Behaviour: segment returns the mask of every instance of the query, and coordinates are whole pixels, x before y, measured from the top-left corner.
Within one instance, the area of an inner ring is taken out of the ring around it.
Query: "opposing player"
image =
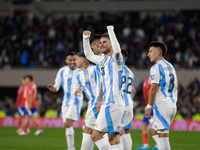
[[[92,65],[89,65],[89,61],[86,58],[83,51],[82,51],[76,54],[76,64],[79,69],[80,67],[82,71],[81,71],[76,75],[76,79],[77,79],[73,87],[74,87],[74,90],[73,91],[77,91],[81,88],[82,88],[88,99],[88,106],[86,115],[85,120],[85,125],[83,131],[83,137],[82,141],[81,150],[92,150],[94,146],[94,144],[92,140],[91,135],[95,125],[96,119],[98,115],[96,108],[97,103],[98,101],[99,91],[97,85],[99,78],[97,77],[96,66]],[[76,92],[77,94],[76,95],[79,93],[77,92]]]
[[[167,47],[163,42],[155,41],[150,43],[149,48],[148,56],[151,62],[155,63],[155,65],[151,67],[150,71],[151,87],[149,93],[149,98],[145,114],[146,119],[150,119],[151,117],[151,109],[153,104],[153,119],[154,119],[151,131],[152,136],[158,145],[159,150],[170,150],[169,136],[169,132],[170,126],[173,120],[177,110],[176,104],[177,100],[178,86],[178,82],[176,72],[173,66],[167,61],[164,58],[167,52]]]
[[[28,115],[28,113],[24,106],[25,98],[26,98],[24,94],[26,93],[24,93],[25,91],[25,75],[22,79],[22,85],[19,86],[17,94],[16,107],[19,115],[18,122],[18,128],[16,132],[20,135],[25,135],[25,133],[23,129],[22,123],[22,119],[23,119],[25,115]]]
[[[74,95],[72,89],[76,75],[80,70],[78,69],[76,69],[75,58],[75,53],[73,52],[71,52],[67,54],[66,59],[65,61],[68,65],[61,68],[59,70],[56,77],[54,85],[50,84],[47,87],[50,91],[55,92],[57,92],[62,84],[63,90],[63,97],[62,106],[61,108],[63,121],[66,129],[65,133],[66,137],[67,144],[68,146],[68,150],[75,150],[74,136],[73,121],[78,121],[80,117],[80,112],[82,104],[83,98],[82,92],[81,94],[80,92],[79,96]]]
[[[145,110],[144,112],[144,116],[142,122],[142,135],[143,145],[139,147],[136,148],[136,150],[148,150],[149,148],[148,140],[149,136],[148,126],[150,122],[150,119],[146,119],[145,116]],[[149,92],[151,85],[150,77],[148,77],[144,80],[143,85],[143,95],[145,102],[146,106],[148,104]],[[157,145],[153,148],[151,149],[156,150],[158,149]],[[151,109],[151,117],[153,117],[153,109]]]
[[[133,89],[134,75],[130,69],[124,64],[123,66],[122,83],[121,85],[123,93],[123,97],[125,102],[124,113],[124,130],[125,134],[121,134],[120,139],[123,145],[123,149],[126,150],[131,150],[132,148],[132,139],[130,133],[130,128],[132,124],[133,114]],[[123,56],[124,60],[125,61],[126,61],[128,57],[128,53],[125,49],[121,49],[121,52]]]
[[[25,78],[26,86],[27,84],[29,93],[27,96],[29,103],[29,108],[31,112],[30,118],[32,119],[34,124],[37,129],[37,132],[36,130],[35,135],[39,135],[39,134],[43,133],[43,131],[39,124],[38,125],[38,121],[36,117],[37,109],[38,105],[37,104],[37,87],[35,83],[33,81],[33,77],[31,75],[27,75]],[[25,125],[24,129],[26,133],[28,133],[29,125]]]
[[[113,148],[114,149],[123,149],[122,145],[120,142],[120,135],[122,127],[121,119],[124,111],[124,102],[121,93],[120,94],[121,88],[122,72],[123,58],[121,53],[121,49],[114,33],[114,26],[107,26],[108,33],[101,35],[100,43],[100,47],[104,55],[104,59],[100,56],[94,54],[91,49],[89,42],[89,38],[91,33],[88,31],[83,31],[83,39],[84,51],[87,58],[90,61],[101,66],[101,77],[103,89],[103,102],[97,120],[95,124],[95,128],[92,133],[92,138],[95,143],[100,150],[105,150]],[[109,135],[109,142],[104,139],[103,136],[106,131]]]

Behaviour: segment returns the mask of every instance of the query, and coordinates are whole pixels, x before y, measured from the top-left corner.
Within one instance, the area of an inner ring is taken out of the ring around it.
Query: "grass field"
[[[43,134],[38,136],[34,136],[35,129],[33,128],[31,129],[31,133],[28,135],[22,136],[18,136],[16,133],[16,127],[0,127],[0,150],[66,150],[66,146],[67,148],[64,132],[65,130],[62,128],[44,128],[44,132]],[[200,150],[200,133],[198,132],[185,132],[171,131],[170,133],[170,137],[171,149],[174,150]],[[132,130],[131,133],[133,141],[133,150],[137,147],[141,145],[142,145],[141,132],[140,130]],[[76,149],[79,150],[81,146],[82,134],[82,129],[75,129],[75,141]],[[155,145],[152,138],[150,136],[149,140],[151,149]],[[97,148],[94,149],[97,150]]]

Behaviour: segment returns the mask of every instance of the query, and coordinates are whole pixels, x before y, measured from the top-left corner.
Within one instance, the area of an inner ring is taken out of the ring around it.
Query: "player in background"
[[[90,44],[91,48],[95,55],[103,56],[101,55],[103,55],[101,51],[100,44],[101,35],[99,34],[94,34],[90,39]],[[98,88],[100,85],[101,89],[100,87],[100,92],[98,102],[96,107],[97,111],[97,113],[99,113],[102,103],[102,98],[103,100],[102,94],[103,96],[102,90],[101,81],[99,80],[98,79],[99,83],[97,83]],[[96,65],[96,71],[98,72],[96,72],[99,78],[100,78],[100,66]]]
[[[26,85],[28,86],[29,92],[28,96],[29,104],[29,108],[31,112],[30,118],[32,119],[35,126],[37,130],[35,130],[37,131],[33,134],[38,135],[40,134],[43,133],[43,131],[39,124],[38,125],[38,121],[36,117],[37,111],[37,106],[38,108],[37,101],[37,87],[35,83],[33,81],[33,77],[31,75],[27,75],[25,78]],[[24,129],[26,133],[29,133],[29,126],[30,128],[29,123],[30,123],[28,120],[28,124],[24,126]]]
[[[152,136],[158,145],[159,150],[170,150],[169,135],[170,126],[173,120],[177,110],[176,104],[178,97],[178,82],[176,72],[173,66],[167,61],[164,58],[167,52],[167,47],[163,42],[155,41],[150,43],[149,48],[148,56],[151,62],[156,63],[151,67],[150,71],[151,87],[149,93],[149,98],[145,114],[146,119],[150,119],[151,117],[151,109],[153,104],[153,119],[154,119],[151,131]]]
[[[123,119],[124,123],[124,131],[125,132],[121,133],[120,139],[123,145],[123,149],[126,150],[132,150],[132,139],[130,133],[130,128],[132,124],[133,116],[133,95],[135,95],[135,89],[133,85],[134,79],[134,75],[130,69],[124,64],[123,67],[122,81],[121,85],[123,94],[123,98],[125,102],[124,111],[124,115]],[[121,52],[123,56],[125,63],[128,57],[128,53],[125,49],[121,49]]]
[[[101,34],[100,45],[104,57],[98,56],[93,53],[89,43],[89,38],[91,33],[88,31],[83,31],[83,39],[84,51],[87,59],[96,64],[101,66],[101,78],[103,89],[103,102],[97,120],[95,124],[95,128],[92,133],[92,138],[95,143],[100,150],[117,149],[124,149],[120,141],[120,135],[122,128],[122,124],[121,120],[124,110],[124,102],[121,93],[120,94],[121,88],[122,72],[123,58],[121,53],[121,49],[114,33],[114,26],[107,26],[108,32],[102,35]],[[109,135],[109,142],[104,139],[103,136],[107,132]]]
[[[81,68],[81,70],[78,74],[77,72],[76,79],[77,79],[73,87],[75,89],[72,91],[76,91],[76,96],[79,92],[78,89],[83,89],[83,90],[86,95],[88,99],[88,106],[86,115],[85,120],[85,124],[83,130],[83,137],[82,141],[81,150],[92,150],[94,146],[94,144],[92,140],[91,135],[95,125],[96,119],[98,115],[96,108],[96,107],[98,100],[99,93],[99,89],[97,86],[97,85],[99,78],[97,77],[96,66],[92,65],[90,65],[88,60],[86,58],[83,51],[82,51],[76,54],[76,64],[78,68]]]
[[[149,143],[148,145],[149,141],[148,143],[149,135],[148,126],[150,122],[151,119],[146,119],[145,116],[145,110],[144,112],[144,116],[142,122],[142,135],[143,145],[139,147],[136,148],[136,150],[148,150],[149,148]],[[143,95],[145,102],[146,106],[148,104],[149,92],[151,85],[150,77],[148,77],[144,80],[143,85]],[[158,150],[158,148],[156,144],[155,147],[152,148],[152,150]],[[153,117],[153,107],[151,110],[151,117]]]
[[[22,107],[23,109],[23,101],[25,101],[24,96],[24,90],[26,85],[25,84],[25,76],[24,76],[21,81],[22,83],[23,84],[19,86],[17,94],[16,107],[19,115],[18,122],[18,128],[16,132],[20,135],[24,135],[25,133],[22,126],[22,120],[25,114],[25,112],[24,114]]]
[[[68,150],[75,150],[74,136],[73,121],[78,121],[80,117],[80,112],[82,104],[83,98],[83,97],[82,93],[77,96],[75,94],[71,94],[74,93],[76,93],[72,91],[72,87],[76,79],[76,75],[80,70],[81,69],[76,69],[75,58],[75,53],[73,52],[71,52],[67,54],[65,62],[67,63],[67,66],[65,66],[59,69],[56,76],[55,83],[54,85],[50,84],[46,87],[52,92],[57,92],[62,84],[63,92],[63,98],[61,110],[62,114],[62,117],[66,131],[65,130],[66,139],[68,147]]]

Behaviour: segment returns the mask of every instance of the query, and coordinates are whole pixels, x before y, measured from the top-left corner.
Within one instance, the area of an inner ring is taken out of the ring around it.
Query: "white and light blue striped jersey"
[[[162,59],[158,61],[157,62],[154,66],[152,66],[150,70],[150,74],[151,84],[155,83],[158,84],[159,84],[159,88],[156,94],[156,97],[154,103],[154,108],[158,107],[161,108],[176,108],[177,97],[178,91],[178,81],[175,69],[174,68],[169,62],[164,59]]]
[[[56,77],[54,86],[56,89],[57,92],[62,84],[63,90],[63,99],[62,104],[63,106],[67,106],[72,104],[77,105],[81,104],[80,102],[84,101],[83,100],[83,96],[79,97],[74,94],[71,93],[75,93],[72,90],[73,83],[74,83],[76,78],[76,74],[81,70],[79,69],[71,69],[67,66],[63,66],[65,67],[60,68],[58,72],[57,71],[57,75]]]
[[[98,103],[99,90],[97,86],[98,81],[99,79],[97,75],[96,66],[92,65],[89,65],[89,66],[85,71],[81,70],[81,71],[77,73],[76,77],[77,81],[76,79],[74,86],[74,90],[72,91],[76,91],[81,88],[82,88],[87,97],[89,101],[88,106],[91,107],[92,107],[95,117],[97,118],[98,115],[96,109],[97,101]]]
[[[122,64],[124,63],[123,59],[121,59],[121,61],[120,62],[115,60],[114,55],[116,54],[113,54],[108,57],[103,59],[101,62],[101,79],[103,87],[103,101],[102,105],[106,105],[108,106],[112,103],[116,103],[119,105],[124,105],[124,101],[123,101],[121,88],[122,74],[123,70],[122,69]],[[122,56],[120,57],[122,58]],[[120,54],[121,56],[121,53]]]
[[[123,65],[122,81],[122,85],[121,83],[122,87],[123,97],[125,102],[125,106],[127,106],[131,108],[133,107],[133,97],[132,95],[133,89],[134,75],[132,71],[125,65]]]

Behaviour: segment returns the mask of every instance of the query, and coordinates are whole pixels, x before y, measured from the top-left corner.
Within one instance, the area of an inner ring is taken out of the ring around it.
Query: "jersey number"
[[[104,68],[106,67],[101,67],[101,75],[103,75],[104,77],[105,73],[105,69]]]
[[[131,94],[131,91],[129,91],[129,86],[133,85],[132,84],[132,80],[134,80],[130,77],[128,77],[128,83],[127,87],[124,87],[123,92],[129,94]],[[124,76],[122,76],[122,82],[121,86],[122,88],[123,84],[126,84],[127,80],[126,82],[126,77]]]
[[[170,73],[172,74],[169,74],[170,80],[169,88],[168,91],[169,93],[173,91],[174,85],[174,74]]]

